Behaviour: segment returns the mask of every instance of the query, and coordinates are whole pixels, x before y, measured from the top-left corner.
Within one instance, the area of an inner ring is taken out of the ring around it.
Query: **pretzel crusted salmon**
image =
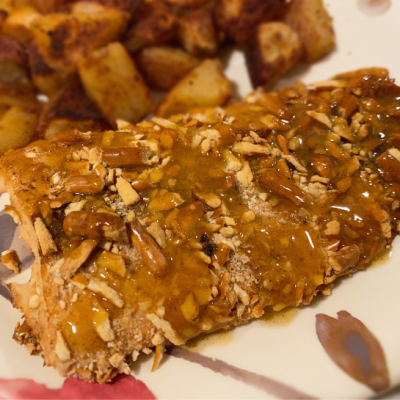
[[[65,131],[54,140],[34,142],[26,148],[9,152],[0,159],[0,169],[4,185],[20,218],[23,238],[29,243],[36,257],[30,282],[24,285],[11,284],[13,304],[24,313],[25,322],[17,328],[14,336],[33,353],[41,353],[47,365],[55,367],[61,374],[105,383],[118,373],[129,373],[128,362],[156,347],[156,365],[167,345],[181,345],[199,334],[232,327],[262,316],[266,307],[277,311],[289,306],[307,305],[317,293],[330,294],[332,284],[339,276],[360,270],[388,247],[397,231],[400,189],[400,90],[381,68],[342,74],[331,80],[307,87],[301,84],[274,93],[254,92],[243,101],[224,110],[203,110],[165,120],[158,118],[135,125],[120,122],[118,131],[94,132]]]

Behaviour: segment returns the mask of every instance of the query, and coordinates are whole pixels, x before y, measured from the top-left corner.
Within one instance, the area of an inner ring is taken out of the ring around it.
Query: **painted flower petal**
[[[381,345],[378,340],[364,324],[346,311],[339,311],[336,319],[324,314],[316,314],[316,330],[319,341],[329,356],[337,365],[340,368],[354,379],[366,385],[376,392],[382,391],[388,388],[390,384],[389,379],[389,375],[384,352]]]

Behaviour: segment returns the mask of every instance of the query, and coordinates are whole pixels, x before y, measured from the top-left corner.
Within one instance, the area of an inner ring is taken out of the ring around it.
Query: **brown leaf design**
[[[339,311],[336,319],[324,314],[316,314],[316,330],[319,341],[332,360],[344,371],[354,379],[366,385],[376,392],[382,391],[388,388],[390,384],[389,375],[384,352],[378,340],[364,324],[359,320],[346,311]]]

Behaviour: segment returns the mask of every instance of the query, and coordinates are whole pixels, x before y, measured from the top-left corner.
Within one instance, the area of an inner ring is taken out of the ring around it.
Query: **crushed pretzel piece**
[[[127,180],[121,177],[120,176],[117,180],[116,186],[117,190],[123,201],[126,206],[134,205],[140,201],[140,197],[139,195]]]
[[[34,225],[35,229],[38,239],[40,247],[42,251],[43,255],[47,255],[53,253],[57,251],[57,246],[53,239],[53,238],[51,234],[44,223],[41,218],[36,218]]]
[[[14,250],[8,249],[10,250],[3,251],[1,255],[1,261],[7,268],[15,273],[19,273],[19,269],[20,261],[18,257],[16,252]]]

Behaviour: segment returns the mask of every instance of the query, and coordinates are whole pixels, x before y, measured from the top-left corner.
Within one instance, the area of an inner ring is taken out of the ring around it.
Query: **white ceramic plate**
[[[400,313],[397,308],[400,303],[400,240],[395,240],[391,255],[367,270],[339,283],[330,297],[316,300],[309,306],[301,310],[296,310],[268,321],[256,321],[247,326],[238,328],[231,332],[215,335],[202,340],[185,350],[166,357],[160,369],[154,373],[150,372],[152,358],[143,359],[133,367],[133,375],[145,384],[156,398],[194,398],[214,399],[287,398],[301,397],[302,392],[306,397],[329,398],[370,398],[376,393],[365,385],[355,380],[336,365],[325,352],[316,335],[316,314],[325,314],[336,318],[339,311],[345,310],[364,324],[380,343],[384,353],[392,387],[400,383]],[[385,13],[368,15],[362,12],[359,7],[360,0],[327,0],[326,5],[333,17],[338,46],[333,53],[321,61],[309,67],[299,67],[287,77],[279,82],[280,86],[302,80],[306,83],[323,80],[337,73],[363,67],[380,66],[388,68],[393,78],[400,79],[400,54],[398,50],[398,40],[400,36],[400,0],[392,0],[391,6]],[[13,328],[21,316],[4,297],[0,297],[1,324],[0,329],[0,398],[44,397],[37,394],[31,381],[14,381],[15,378],[28,378],[54,389],[62,387],[64,380],[54,370],[44,367],[41,358],[29,356],[27,351],[12,340]],[[227,75],[237,83],[238,93],[245,96],[251,89],[242,54],[236,51],[228,57]],[[128,398],[136,398],[150,394],[129,389],[124,395]],[[23,280],[29,279],[29,270],[14,279]],[[0,200],[0,210],[9,198],[4,194]],[[4,223],[5,219],[0,217],[2,234],[6,236]],[[100,397],[112,398],[118,396],[104,392]],[[66,395],[56,391],[48,398]],[[85,395],[78,391],[73,397],[78,398]],[[16,246],[18,241],[16,236],[12,245]],[[380,1],[370,0],[372,4]],[[21,391],[23,385],[25,396]]]

